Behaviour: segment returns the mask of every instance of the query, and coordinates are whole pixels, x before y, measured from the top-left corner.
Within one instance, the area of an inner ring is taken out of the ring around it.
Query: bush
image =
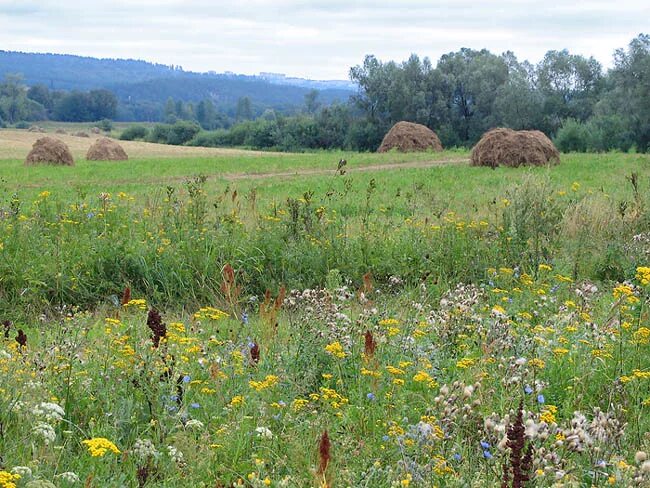
[[[110,132],[113,128],[113,122],[109,119],[104,118],[106,119],[103,119],[97,123],[97,127],[106,132]]]
[[[200,132],[191,140],[186,144],[190,146],[205,147],[213,147],[230,146],[229,131],[223,129],[219,129],[214,131],[204,131]]]
[[[167,143],[174,145],[181,145],[186,143],[193,139],[201,130],[201,128],[198,123],[187,121],[179,121],[171,126],[168,133]]]
[[[17,129],[27,129],[32,126],[31,125],[31,124],[26,121],[20,121],[16,123],[15,122],[14,127]]]
[[[554,142],[558,149],[562,152],[586,152],[589,145],[590,137],[588,129],[584,124],[573,119],[566,119],[557,133]]]
[[[129,141],[138,140],[142,140],[146,139],[148,135],[148,131],[146,127],[139,125],[134,125],[127,128],[121,133],[120,138],[122,140]]]

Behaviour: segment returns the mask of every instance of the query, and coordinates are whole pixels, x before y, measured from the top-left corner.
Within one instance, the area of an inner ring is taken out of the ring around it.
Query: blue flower
[[[191,377],[188,375],[184,375],[182,379],[183,383],[189,383],[191,381]]]
[[[542,404],[546,402],[545,401],[544,395],[540,394],[537,397],[537,399],[538,403]]]
[[[192,408],[196,409],[200,408],[200,404],[198,403],[193,403],[189,406]]]
[[[453,459],[457,461],[459,461],[463,458],[462,457],[459,453],[455,453],[454,455],[453,453]]]
[[[384,435],[383,437],[382,435],[382,439],[383,441],[387,441],[389,440],[389,436],[388,435]]]
[[[241,317],[240,317],[243,324],[247,325],[249,321],[249,318],[247,312],[243,311],[241,314]]]
[[[532,394],[533,390],[533,389],[530,385],[526,385],[524,389],[524,392],[527,394]]]
[[[492,459],[493,457],[493,456],[490,451],[486,449],[486,450],[483,451],[483,454],[484,458],[488,459]]]
[[[371,401],[374,401],[376,399],[375,395],[371,392],[369,393],[367,393],[367,399]]]
[[[480,440],[481,447],[484,449],[488,449],[492,446],[489,443],[483,440],[481,442]]]

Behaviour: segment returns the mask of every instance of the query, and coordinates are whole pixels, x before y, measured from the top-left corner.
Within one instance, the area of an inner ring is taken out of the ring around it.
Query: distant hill
[[[42,84],[53,90],[85,90],[104,88],[113,91],[121,102],[139,103],[144,102],[165,102],[169,97],[179,100],[195,102],[207,98],[212,99],[217,106],[226,107],[232,106],[241,97],[248,96],[256,107],[282,109],[302,105],[306,93],[312,89],[318,89],[321,103],[329,104],[336,100],[345,102],[352,93],[353,85],[346,81],[314,81],[286,77],[280,74],[269,76],[248,76],[244,75],[188,72],[177,66],[171,66],[130,59],[105,59],[59,54],[0,51],[0,78],[9,73],[21,73],[28,85]]]

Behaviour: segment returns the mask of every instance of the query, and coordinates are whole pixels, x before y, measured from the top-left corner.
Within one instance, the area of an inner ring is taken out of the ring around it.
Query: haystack
[[[45,164],[58,165],[66,165],[70,166],[74,165],[74,159],[67,145],[61,141],[47,136],[37,140],[33,145],[32,149],[25,160],[25,165]]]
[[[561,155],[552,142],[544,133],[535,130],[531,131],[524,130],[518,131],[506,128],[495,128],[485,133],[472,150],[471,161],[472,166],[488,166],[494,168],[500,165],[512,167],[525,166],[542,166],[552,164],[559,164]]]
[[[95,126],[96,127],[93,127],[89,130],[94,134],[100,134],[101,132],[100,128]]]
[[[431,130],[424,125],[402,121],[395,124],[385,136],[378,150],[380,153],[389,151],[394,148],[400,152],[417,152],[430,150],[442,152],[443,148],[437,135]]]
[[[28,132],[34,132],[43,133],[47,132],[43,128],[39,126],[34,125],[29,127]]]
[[[56,134],[61,134],[63,135],[68,133],[63,129],[60,128],[55,131]]]
[[[78,137],[82,137],[87,138],[89,137],[88,133],[81,131],[74,133],[71,135]]]
[[[99,138],[88,150],[86,157],[87,160],[102,161],[115,161],[128,160],[128,156],[122,147],[116,142],[108,138]]]

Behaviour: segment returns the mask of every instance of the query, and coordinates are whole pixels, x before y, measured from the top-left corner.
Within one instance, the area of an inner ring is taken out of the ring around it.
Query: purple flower
[[[247,312],[243,311],[241,314],[241,317],[240,317],[243,324],[247,325],[249,321],[249,318]]]
[[[462,457],[459,453],[456,453],[453,455],[453,459],[457,461],[461,461]]]

